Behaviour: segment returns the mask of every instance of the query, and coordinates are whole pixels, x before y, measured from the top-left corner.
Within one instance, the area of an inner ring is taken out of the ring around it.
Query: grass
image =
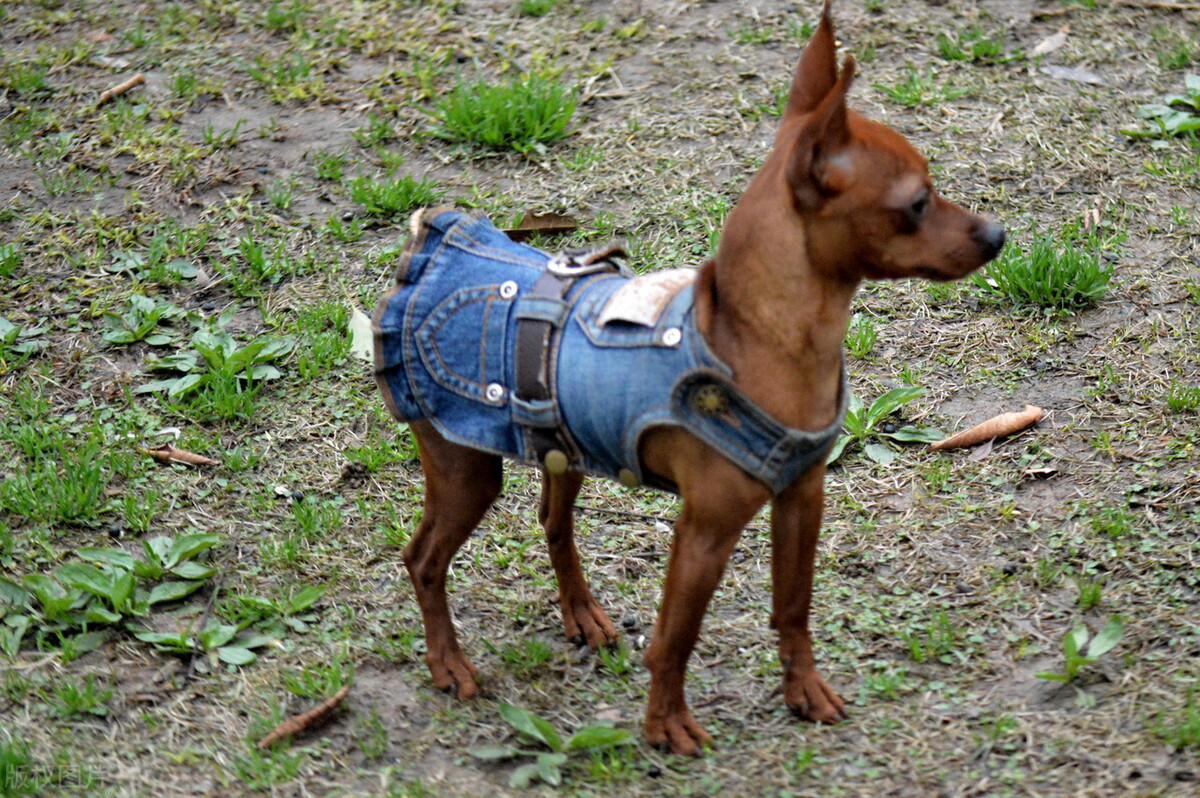
[[[1197,372],[1200,293],[1193,261],[1200,154],[1194,134],[1169,135],[1135,109],[1187,92],[1196,42],[1191,18],[1121,4],[1063,5],[1066,16],[1031,20],[1022,48],[1069,24],[1068,45],[1044,59],[1104,75],[1104,88],[1056,79],[1017,58],[1016,41],[973,5],[871,3],[865,14],[835,4],[839,40],[860,59],[853,107],[904,132],[929,159],[939,192],[1004,224],[1015,241],[1004,265],[1028,267],[1039,234],[1059,267],[1071,252],[1112,273],[1097,300],[1070,293],[1088,280],[1043,281],[1011,296],[972,284],[880,283],[856,296],[846,358],[851,391],[866,401],[828,482],[811,623],[818,666],[853,705],[851,720],[834,728],[798,722],[782,705],[771,615],[771,538],[766,514],[743,533],[706,617],[687,685],[698,717],[718,738],[713,754],[692,762],[637,743],[558,757],[498,714],[504,703],[546,720],[560,736],[599,723],[639,735],[648,675],[645,663],[679,504],[667,494],[588,481],[576,529],[590,584],[622,633],[621,646],[592,654],[563,640],[549,558],[537,524],[538,472],[509,466],[502,497],[451,567],[452,611],[487,694],[464,704],[433,689],[424,665],[427,643],[399,555],[423,517],[422,479],[412,433],[389,419],[349,330],[389,287],[412,204],[451,203],[507,222],[531,210],[571,214],[579,232],[538,244],[561,251],[625,240],[636,271],[702,264],[775,131],[798,44],[813,33],[814,9],[716,0],[672,16],[663,4],[559,4],[539,18],[506,3],[179,2],[145,7],[115,3],[0,3],[0,157],[6,177],[0,231],[0,795],[150,795],[287,793],[506,794],[515,772],[547,756],[545,795],[892,795],[975,792],[1055,796],[1181,793],[1200,769],[1196,690]],[[1052,412],[1038,428],[985,451],[936,453],[889,436],[964,426],[1030,401]],[[460,91],[468,130],[504,118],[465,90],[484,79],[520,121],[498,145],[448,134],[438,108]],[[266,753],[254,748],[260,734],[349,682],[350,696],[327,720]],[[168,441],[219,461],[215,467],[160,463],[140,453]],[[148,84],[97,108],[96,93],[138,70]],[[1125,619],[1119,642],[1096,659],[1096,641],[1111,616]],[[489,763],[470,755],[478,745],[529,752]],[[1163,124],[1188,123],[1192,106],[1175,102]]]
[[[1094,305],[1107,295],[1115,267],[1094,244],[1071,237],[1061,238],[1046,234],[1036,234],[1026,250],[1010,243],[997,259],[970,277],[981,295],[1019,307],[1055,311],[1074,311]]]
[[[533,73],[498,84],[481,81],[467,81],[456,83],[431,113],[438,124],[432,133],[437,137],[500,151],[511,150],[524,154],[539,151],[570,133],[569,124],[578,104],[578,94],[574,87],[542,74]]]

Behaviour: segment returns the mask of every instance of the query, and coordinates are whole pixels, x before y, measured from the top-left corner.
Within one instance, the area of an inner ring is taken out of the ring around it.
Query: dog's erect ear
[[[786,112],[788,115],[808,113],[815,109],[826,96],[837,81],[836,47],[830,10],[830,0],[826,0],[818,28],[802,52],[792,80]]]
[[[840,75],[815,107],[804,118],[791,144],[792,148],[788,161],[787,178],[797,205],[801,210],[815,210],[826,197],[837,194],[845,188],[850,177],[850,163],[840,163],[834,156],[845,147],[850,138],[847,115],[846,95],[854,77],[856,63],[853,56],[847,55]]]

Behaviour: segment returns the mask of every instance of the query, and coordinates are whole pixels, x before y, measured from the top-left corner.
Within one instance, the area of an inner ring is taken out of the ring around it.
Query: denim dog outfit
[[[486,219],[440,209],[414,214],[412,236],[400,258],[394,290],[381,300],[374,315],[376,377],[390,412],[401,421],[428,419],[447,440],[539,465],[554,473],[571,470],[613,477],[630,486],[644,483],[675,492],[675,486],[642,470],[638,455],[639,438],[646,429],[664,424],[683,427],[778,494],[823,457],[840,430],[848,396],[843,376],[838,419],[823,431],[810,432],[783,427],[742,394],[732,382],[732,370],[712,352],[697,329],[693,307],[693,270],[677,269],[633,277],[613,260],[620,252],[616,247],[584,255],[555,257],[511,240]]]

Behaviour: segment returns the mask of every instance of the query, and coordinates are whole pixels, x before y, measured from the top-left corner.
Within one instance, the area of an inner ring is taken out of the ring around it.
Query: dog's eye
[[[929,199],[928,194],[922,193],[911,205],[908,210],[908,214],[913,222],[918,223],[922,220],[929,207]]]

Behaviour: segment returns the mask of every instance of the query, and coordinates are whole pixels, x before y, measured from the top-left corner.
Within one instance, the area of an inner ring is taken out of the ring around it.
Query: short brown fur
[[[963,277],[995,256],[1005,241],[1002,228],[941,198],[932,190],[925,161],[899,133],[846,109],[845,97],[854,76],[855,62],[848,55],[839,73],[828,2],[817,31],[801,55],[774,148],[726,222],[717,256],[701,268],[695,298],[699,329],[716,354],[733,369],[735,383],[752,400],[789,428],[820,430],[836,419],[841,381],[841,350],[853,295],[862,280],[916,277],[945,281]],[[647,741],[682,754],[698,754],[711,738],[691,715],[684,693],[684,674],[709,601],[744,526],[765,503],[771,502],[773,609],[770,625],[778,632],[785,702],[800,716],[829,724],[845,718],[845,702],[817,672],[808,624],[815,550],[822,517],[824,465],[814,467],[777,495],[679,427],[659,427],[646,433],[639,452],[645,469],[677,486],[682,497],[656,627],[644,660],[652,676],[644,730]],[[424,618],[428,663],[434,684],[465,699],[478,695],[477,672],[459,646],[447,604],[445,581],[449,562],[501,491],[501,458],[446,441],[429,422],[413,422],[426,478],[425,512],[404,556]],[[568,473],[546,476],[539,516],[547,535],[567,636],[596,647],[614,644],[618,633],[586,584],[574,542],[572,511],[583,477]]]

